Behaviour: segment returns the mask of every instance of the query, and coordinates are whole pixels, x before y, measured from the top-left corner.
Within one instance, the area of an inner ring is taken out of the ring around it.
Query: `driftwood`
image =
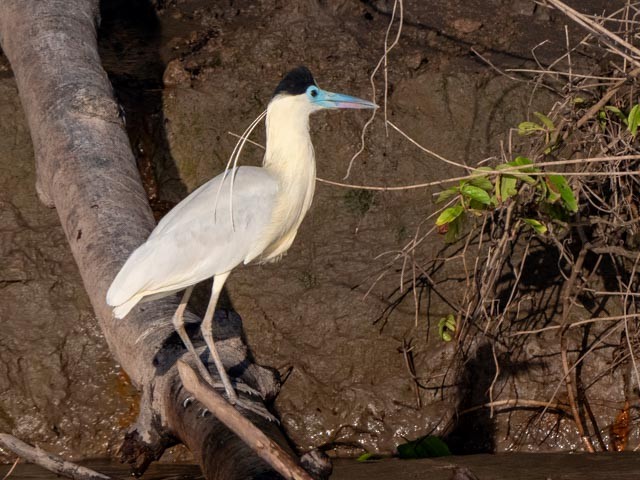
[[[81,466],[68,462],[57,456],[46,452],[36,447],[33,447],[10,435],[2,433],[0,436],[0,444],[20,457],[30,462],[38,465],[59,475],[76,480],[111,480],[111,477],[102,474]]]
[[[186,363],[178,361],[178,369],[185,388],[212,413],[241,438],[262,458],[275,468],[287,480],[313,480],[311,476],[292,460],[291,456],[272,440],[255,428],[253,424],[241,415],[226,401]]]
[[[182,442],[192,451],[207,479],[274,478],[278,475],[237,437],[212,415],[202,415],[203,408],[184,408],[188,394],[181,384],[176,365],[186,351],[171,326],[171,317],[178,304],[176,297],[140,305],[123,321],[114,320],[105,302],[106,289],[131,251],[144,241],[154,226],[154,221],[110,84],[100,62],[96,41],[97,0],[1,0],[0,5],[0,44],[13,69],[28,122],[36,156],[37,193],[46,205],[55,207],[105,338],[113,355],[142,393],[139,417],[128,433],[121,450],[124,460],[130,463],[134,472],[140,474],[171,445]],[[252,363],[241,337],[241,324],[236,314],[216,316],[219,350],[225,365],[241,381],[262,393],[267,400],[274,397],[278,387],[272,372]],[[288,452],[287,444],[277,425],[247,412],[247,417]],[[188,329],[192,334],[199,319],[187,311],[186,320],[194,328]],[[196,347],[202,352],[202,342],[195,339]]]

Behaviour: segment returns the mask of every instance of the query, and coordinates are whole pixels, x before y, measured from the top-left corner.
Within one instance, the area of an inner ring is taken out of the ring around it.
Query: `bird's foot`
[[[236,397],[235,392],[236,391],[244,393],[264,399],[264,397],[261,392],[241,382],[234,380],[229,380],[231,386],[229,388],[235,391],[230,393],[224,382],[215,382],[212,377],[211,374],[204,364],[203,364],[198,357],[196,365],[201,375],[208,384],[213,388],[217,390],[225,390],[230,401],[233,405]]]
[[[236,399],[235,406],[253,413],[264,418],[269,421],[274,423],[279,424],[279,420],[275,416],[269,412],[263,404],[259,402],[255,402],[241,398]]]
[[[254,413],[274,423],[279,424],[279,420],[268,411],[264,405],[259,402],[255,402],[237,397],[234,402],[233,405]],[[192,403],[195,397],[188,397],[183,401],[182,405],[185,409]],[[204,408],[200,412],[199,416],[204,417],[210,413],[208,409]],[[224,390],[224,385],[217,383],[213,387],[220,390]],[[248,387],[250,391],[253,390]]]
[[[224,384],[220,383],[213,385],[216,389],[224,390],[227,401],[232,405],[252,412],[272,422],[279,424],[279,422],[277,418],[271,414],[261,402],[255,402],[251,400],[242,398],[237,395],[236,391],[242,392],[263,399],[262,395],[259,392],[243,383],[239,383],[233,380],[232,385],[233,393],[230,395],[226,389]]]
[[[264,397],[262,393],[255,389],[243,383],[238,382],[236,381],[232,381],[233,387],[234,387],[236,391],[248,394],[249,395],[257,397],[264,399]]]
[[[230,380],[232,387],[230,387],[236,391],[240,392],[263,399],[265,399],[261,392],[241,382],[234,380]],[[200,368],[200,373],[211,387],[217,390],[223,390],[228,393],[226,386],[223,382],[215,382],[207,369],[204,365]],[[230,403],[234,404],[237,395],[226,395],[229,399]]]

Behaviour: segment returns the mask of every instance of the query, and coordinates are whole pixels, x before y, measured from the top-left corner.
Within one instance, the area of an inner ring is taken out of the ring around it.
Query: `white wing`
[[[243,261],[251,250],[254,243],[269,224],[278,190],[278,181],[266,169],[255,167],[241,167],[236,170],[232,201],[230,190],[232,171],[228,172],[221,189],[223,174],[219,175],[193,192],[169,212],[160,222],[143,245],[133,252],[114,280],[107,294],[107,303],[113,307],[129,303],[124,314],[122,309],[115,314],[121,319],[142,297],[178,291],[220,273],[228,272]],[[231,220],[230,201],[233,207],[233,226]]]

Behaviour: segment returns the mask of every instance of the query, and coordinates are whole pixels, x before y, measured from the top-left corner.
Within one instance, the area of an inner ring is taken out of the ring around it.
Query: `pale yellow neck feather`
[[[250,255],[245,260],[245,264],[259,256],[261,261],[268,261],[277,259],[289,249],[300,225],[311,205],[315,186],[315,156],[309,133],[308,117],[312,110],[304,96],[289,96],[274,99],[268,107],[266,124],[267,130],[267,140],[263,167],[271,172],[279,180],[279,190],[269,226],[256,242]]]

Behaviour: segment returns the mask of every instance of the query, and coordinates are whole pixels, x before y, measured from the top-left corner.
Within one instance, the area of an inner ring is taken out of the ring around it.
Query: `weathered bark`
[[[65,461],[60,457],[46,452],[36,447],[33,447],[10,435],[6,434],[0,434],[0,445],[15,453],[20,458],[24,459],[29,462],[34,463],[60,475],[75,480],[111,480],[110,477],[81,466]]]
[[[0,43],[12,66],[28,121],[36,155],[38,194],[44,203],[55,207],[110,350],[138,388],[143,392],[139,418],[123,447],[123,454],[139,473],[160,456],[166,447],[179,441],[185,443],[195,455],[208,478],[269,478],[274,472],[211,415],[202,416],[201,408],[185,408],[183,404],[187,396],[176,371],[176,362],[186,352],[171,327],[171,316],[177,305],[174,297],[138,306],[123,322],[114,320],[105,302],[107,288],[129,253],[144,241],[155,225],[112,90],[97,53],[96,36],[98,0],[1,0],[0,5]],[[226,367],[246,383],[269,397],[275,394],[277,385],[271,372],[250,362],[241,337],[240,321],[236,315],[217,317],[219,348]],[[263,419],[249,416],[257,425],[282,445],[287,444],[278,428]],[[200,320],[188,313],[187,321],[194,324]],[[144,341],[135,343],[145,333]]]

